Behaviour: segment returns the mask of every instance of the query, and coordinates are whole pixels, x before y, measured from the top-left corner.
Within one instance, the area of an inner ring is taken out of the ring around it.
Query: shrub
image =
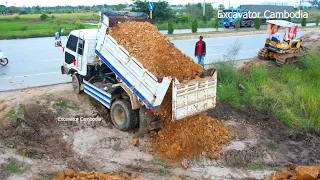
[[[45,14],[43,14],[40,16],[40,20],[42,20],[42,21],[47,19],[49,17]]]
[[[318,26],[320,22],[320,17],[319,15],[316,19],[316,23],[315,21],[316,25],[317,26]]]
[[[238,18],[235,24],[236,31],[237,30],[240,28],[240,22],[241,24],[240,19],[241,18]]]
[[[169,20],[168,23],[168,34],[173,34],[174,29],[172,20]]]
[[[78,19],[75,23],[75,29],[85,29],[85,27],[83,23],[79,20]]]
[[[197,20],[193,20],[192,25],[192,33],[196,33],[197,31],[198,25]]]
[[[19,20],[21,18],[19,16],[15,16],[14,18],[15,20]]]
[[[220,24],[219,25],[220,22],[218,16],[213,23],[213,27],[217,29],[215,30],[218,31]]]
[[[23,26],[19,29],[22,31],[28,30],[27,29],[28,27],[27,26]]]
[[[254,22],[254,26],[256,29],[260,29],[261,24],[260,19],[261,18],[256,18]]]
[[[287,20],[287,21],[292,22],[292,20],[290,16],[289,16]]]
[[[302,18],[301,26],[305,27],[307,23],[307,18]]]
[[[55,16],[53,15],[50,17],[53,19],[55,19]]]

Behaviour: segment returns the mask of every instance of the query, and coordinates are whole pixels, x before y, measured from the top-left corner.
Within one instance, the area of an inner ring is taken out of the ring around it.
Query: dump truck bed
[[[103,18],[97,37],[97,46],[95,52],[98,57],[104,63],[116,74],[117,80],[125,84],[137,97],[140,103],[144,104],[149,109],[156,111],[160,106],[167,92],[173,79],[172,88],[172,92],[173,104],[172,108],[173,116],[173,120],[178,120],[207,110],[215,107],[216,101],[216,72],[214,72],[208,77],[202,79],[194,80],[188,82],[180,83],[175,77],[165,77],[160,80],[150,72],[134,57],[122,46],[118,44],[116,40],[108,34],[107,35],[109,24],[109,18],[104,14],[102,14]]]

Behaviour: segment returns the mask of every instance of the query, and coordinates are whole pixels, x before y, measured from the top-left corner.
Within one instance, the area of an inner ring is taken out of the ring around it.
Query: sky
[[[74,6],[81,5],[91,5],[106,4],[113,5],[111,4],[127,3],[131,4],[133,0],[78,0],[49,0],[51,1],[43,0],[0,0],[0,4],[2,4],[6,5],[6,1],[8,6],[14,5],[19,6],[37,6],[35,5],[44,6],[50,6],[61,5],[59,6],[70,5]],[[290,0],[258,0],[230,0],[231,7],[232,6],[237,7],[242,4],[251,4],[272,3],[284,3],[286,6],[289,2],[289,6],[294,1]],[[171,4],[183,4],[194,3],[203,2],[203,0],[166,0]],[[229,0],[204,0],[208,3],[223,4],[227,7],[228,7]],[[159,0],[153,0],[153,2],[157,2]],[[300,0],[296,0],[297,2]]]

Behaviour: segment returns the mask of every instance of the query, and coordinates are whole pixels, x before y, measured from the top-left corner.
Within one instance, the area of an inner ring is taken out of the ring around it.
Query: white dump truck
[[[217,72],[213,69],[205,72],[206,77],[201,80],[180,83],[175,77],[165,77],[160,80],[153,74],[148,71],[136,58],[131,56],[127,50],[122,46],[118,44],[116,40],[108,34],[109,22],[109,18],[108,13],[101,13],[101,18],[98,29],[93,29],[73,30],[68,37],[65,49],[65,58],[61,70],[62,74],[71,75],[73,88],[76,93],[84,92],[101,103],[110,110],[111,119],[115,127],[121,130],[128,130],[134,128],[140,125],[140,129],[149,130],[156,128],[160,117],[155,115],[172,83],[172,120],[175,121],[191,116],[215,107],[216,101]],[[125,15],[130,17],[130,14]]]

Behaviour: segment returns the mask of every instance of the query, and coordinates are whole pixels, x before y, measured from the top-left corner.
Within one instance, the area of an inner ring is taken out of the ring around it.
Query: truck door
[[[82,70],[83,52],[84,54],[84,33],[85,32],[81,31],[79,32],[79,36],[77,44],[77,51],[76,55],[77,63],[77,68],[80,70]]]
[[[82,59],[84,51],[84,40],[73,35],[70,35],[67,42],[65,50],[65,61],[67,64],[71,64],[76,67],[80,70],[82,69]]]

